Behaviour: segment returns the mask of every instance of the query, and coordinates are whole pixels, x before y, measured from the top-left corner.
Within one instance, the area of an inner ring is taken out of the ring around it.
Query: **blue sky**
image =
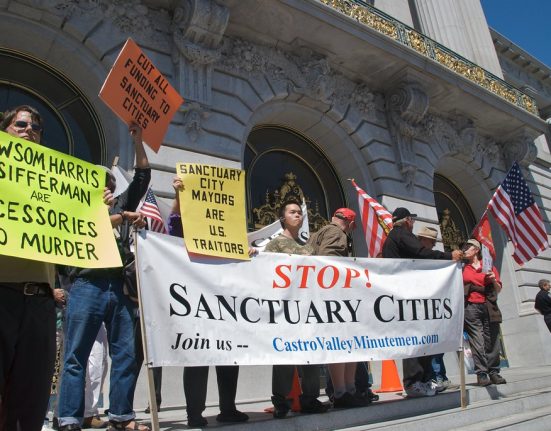
[[[551,0],[481,0],[488,24],[497,31],[549,67],[551,67]]]

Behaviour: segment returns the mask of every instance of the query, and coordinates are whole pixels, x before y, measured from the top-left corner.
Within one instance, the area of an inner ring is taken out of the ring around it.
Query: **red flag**
[[[542,217],[516,161],[494,194],[488,205],[489,210],[504,230],[515,247],[513,258],[520,265],[530,260],[548,247],[548,240]]]
[[[358,193],[358,200],[362,224],[364,230],[366,242],[368,247],[368,257],[377,257],[381,252],[383,243],[386,239],[388,233],[392,227],[392,214],[390,213],[374,199],[368,195],[365,191],[358,187],[354,180],[351,180],[352,184],[356,189]]]
[[[144,201],[142,205],[138,211],[145,216],[148,220],[150,230],[155,232],[164,233],[168,233],[163,220],[156,200],[151,188],[148,188]]]
[[[472,238],[476,239],[483,245],[487,247],[493,260],[497,259],[496,258],[495,248],[493,242],[490,224],[488,217],[486,210],[478,223],[473,230],[472,234]]]

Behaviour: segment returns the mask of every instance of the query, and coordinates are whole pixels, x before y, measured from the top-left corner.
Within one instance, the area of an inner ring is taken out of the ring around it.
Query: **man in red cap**
[[[314,248],[314,255],[327,256],[342,256],[347,257],[349,254],[349,247],[348,234],[352,232],[355,228],[355,219],[356,215],[354,211],[348,208],[341,208],[336,210],[330,223],[312,235],[309,242]],[[352,363],[343,363],[329,364],[328,367],[333,385],[334,390],[333,397],[333,404],[335,408],[346,408],[366,406],[369,402],[368,398],[360,396],[355,392],[355,382],[356,362]]]

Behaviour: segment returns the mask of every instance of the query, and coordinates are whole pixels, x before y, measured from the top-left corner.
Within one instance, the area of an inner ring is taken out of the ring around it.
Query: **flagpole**
[[[149,366],[149,360],[147,344],[147,337],[145,327],[145,321],[143,311],[143,305],[142,301],[140,275],[137,267],[138,257],[138,238],[139,236],[136,229],[133,230],[134,242],[134,250],[136,270],[137,287],[138,297],[138,308],[140,324],[144,362],[147,368],[147,375],[150,411],[152,426],[152,431],[160,431],[158,413],[158,407],[155,394],[153,371]]]
[[[459,357],[460,379],[460,392],[461,408],[464,409],[467,407],[467,398],[466,387],[465,364],[465,359],[463,346],[459,352]]]

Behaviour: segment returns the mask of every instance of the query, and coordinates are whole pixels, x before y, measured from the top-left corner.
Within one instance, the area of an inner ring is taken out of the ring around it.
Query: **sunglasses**
[[[42,130],[42,126],[40,124],[36,123],[32,123],[20,120],[13,122],[14,126],[18,128],[24,129],[28,127],[30,124],[31,129],[36,132],[38,132]]]

